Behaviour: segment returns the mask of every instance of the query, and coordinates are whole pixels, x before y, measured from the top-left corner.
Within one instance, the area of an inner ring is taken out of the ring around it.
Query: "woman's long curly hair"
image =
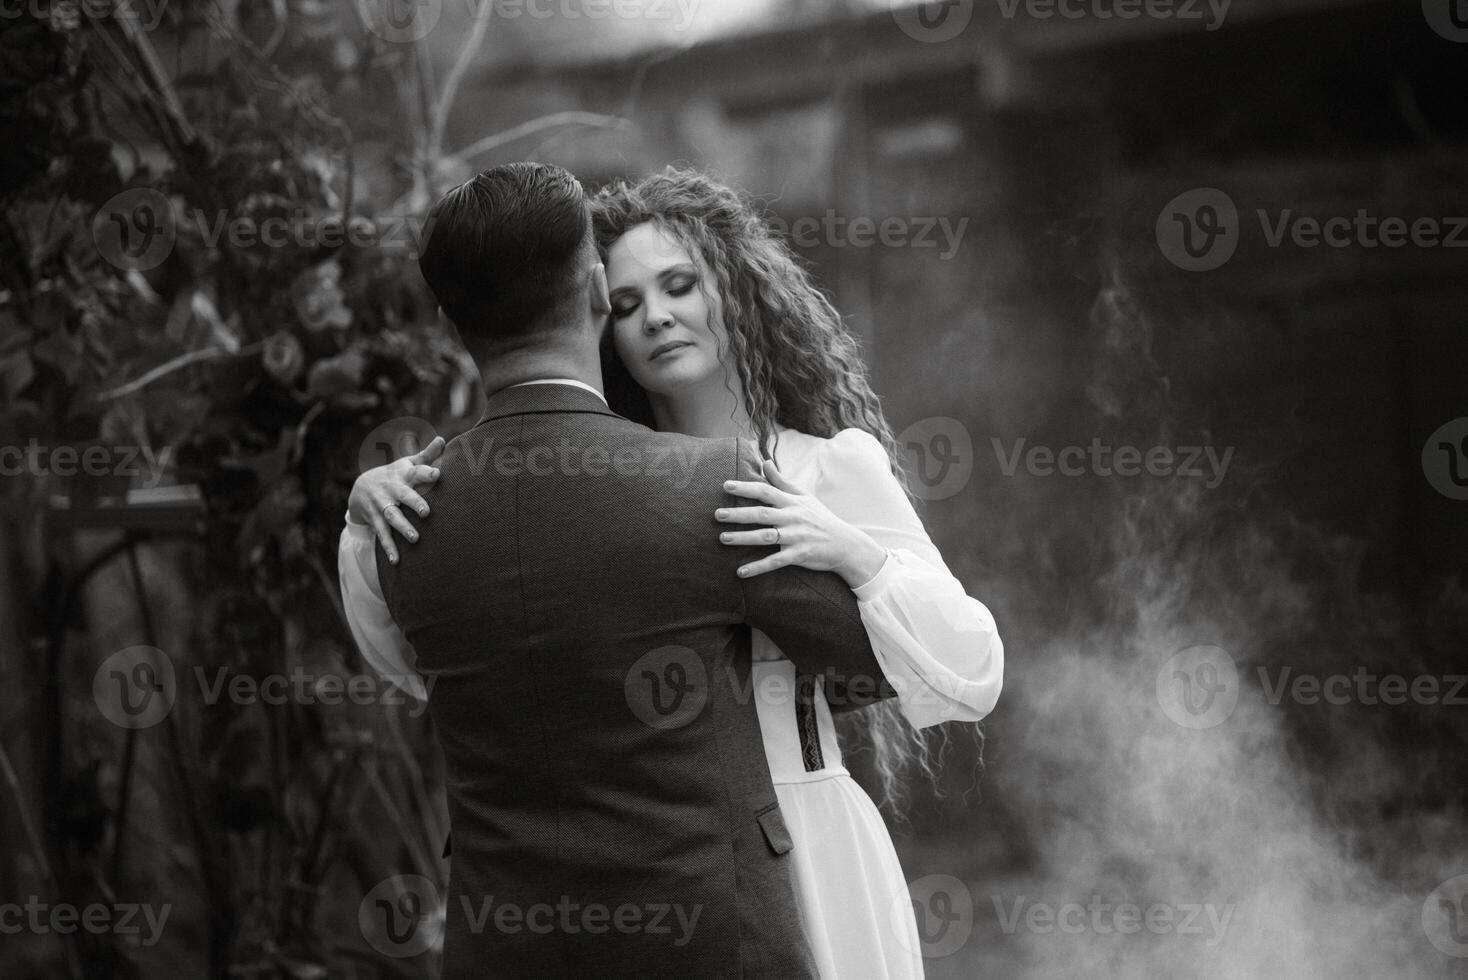
[[[777,425],[820,437],[831,437],[844,428],[860,428],[877,438],[886,449],[895,477],[908,489],[894,437],[871,388],[858,345],[829,299],[816,285],[784,240],[772,233],[751,201],[735,190],[697,171],[670,167],[636,182],[616,181],[592,195],[593,229],[602,255],[630,229],[649,222],[671,234],[712,273],[718,297],[706,296],[711,310],[720,308],[743,399],[762,453],[773,448]],[[913,728],[898,711],[895,699],[840,716],[848,733],[869,740],[886,802],[900,818],[905,797],[903,775],[914,767],[934,779],[936,755],[924,733]],[[614,353],[609,327],[602,346],[604,380],[610,406],[626,417],[652,425],[648,398]]]

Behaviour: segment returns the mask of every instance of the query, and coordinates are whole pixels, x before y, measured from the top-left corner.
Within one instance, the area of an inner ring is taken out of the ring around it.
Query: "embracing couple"
[[[742,195],[695,172],[671,170],[588,195],[567,171],[525,162],[484,171],[437,202],[420,270],[484,377],[484,418],[459,437],[362,474],[353,489],[339,556],[344,598],[357,644],[373,667],[424,697],[445,759],[452,854],[443,977],[921,978],[921,948],[897,855],[877,808],[846,771],[832,715],[846,715],[842,735],[871,746],[886,795],[897,798],[909,769],[932,772],[922,729],[947,721],[973,724],[991,711],[1001,690],[1003,651],[992,616],[949,572],[909,502],[893,441],[852,336],[788,248]],[[478,922],[460,911],[490,902],[496,913]]]

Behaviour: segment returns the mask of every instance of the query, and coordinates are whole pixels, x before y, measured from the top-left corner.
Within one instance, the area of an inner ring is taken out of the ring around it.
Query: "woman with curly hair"
[[[765,449],[767,483],[733,481],[730,490],[751,503],[717,512],[728,547],[779,545],[777,552],[740,568],[740,575],[758,575],[787,564],[836,572],[852,587],[878,661],[898,697],[842,716],[851,720],[847,735],[870,743],[887,803],[900,807],[904,775],[914,767],[932,775],[934,761],[923,730],[945,721],[978,722],[994,708],[1002,683],[1003,650],[992,616],[950,573],[911,506],[893,437],[870,385],[856,342],[785,243],[770,232],[753,206],[737,192],[695,171],[669,169],[636,182],[616,182],[593,196],[593,226],[605,264],[612,310],[603,345],[604,392],[613,411],[653,427],[704,437],[746,436]],[[898,857],[877,808],[847,772],[825,690],[756,630],[752,682],[771,776],[792,837],[797,894],[805,929],[823,978],[921,978],[921,946]],[[430,465],[444,445],[438,439],[422,452],[364,473],[353,488],[341,562],[344,578],[376,576],[370,524],[395,562],[392,527],[413,540],[403,511],[429,512],[412,484],[433,479]],[[384,610],[355,608],[366,589],[348,589],[353,624],[384,621]]]

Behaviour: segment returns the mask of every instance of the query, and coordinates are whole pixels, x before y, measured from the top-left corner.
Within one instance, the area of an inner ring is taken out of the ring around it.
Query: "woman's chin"
[[[703,384],[708,378],[710,372],[697,370],[695,366],[672,363],[655,370],[641,381],[642,386],[651,394],[668,395]]]

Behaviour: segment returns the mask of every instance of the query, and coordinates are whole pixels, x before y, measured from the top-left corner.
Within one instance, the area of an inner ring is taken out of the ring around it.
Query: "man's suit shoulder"
[[[666,471],[682,476],[678,489],[696,488],[723,494],[723,482],[730,479],[760,480],[761,466],[752,440],[733,437],[701,438],[680,433],[659,431],[623,421],[610,427],[628,444],[640,447],[650,475]]]

